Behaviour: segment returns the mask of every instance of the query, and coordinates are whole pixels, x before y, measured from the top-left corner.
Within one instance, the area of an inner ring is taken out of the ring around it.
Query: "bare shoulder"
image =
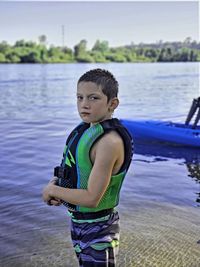
[[[115,131],[111,131],[107,133],[100,138],[98,142],[97,141],[98,146],[104,146],[102,147],[106,146],[106,147],[115,149],[122,145],[123,145],[123,141],[121,136]]]
[[[124,144],[121,136],[115,131],[110,131],[104,135],[93,145],[90,155],[92,162],[94,162],[96,157],[96,154],[106,155],[109,157],[113,157],[117,159],[121,159],[120,162],[123,161],[124,149]]]

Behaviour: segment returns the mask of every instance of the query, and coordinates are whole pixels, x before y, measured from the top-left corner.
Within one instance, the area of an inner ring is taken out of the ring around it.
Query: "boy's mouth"
[[[90,113],[86,112],[81,112],[81,115],[85,116],[86,115],[90,115]]]

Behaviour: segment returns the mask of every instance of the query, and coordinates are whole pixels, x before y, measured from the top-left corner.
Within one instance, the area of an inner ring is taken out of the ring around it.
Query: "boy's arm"
[[[90,207],[96,207],[100,201],[109,184],[113,169],[116,162],[119,157],[120,153],[120,149],[118,144],[118,140],[115,139],[111,134],[107,134],[100,139],[96,148],[96,152],[95,159],[88,183],[88,189],[71,189],[60,187],[55,185],[51,182],[45,187],[43,194],[43,198],[46,203],[52,198],[57,198],[75,205]]]

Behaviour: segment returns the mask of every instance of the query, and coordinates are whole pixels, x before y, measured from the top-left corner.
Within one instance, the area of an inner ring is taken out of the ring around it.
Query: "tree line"
[[[46,44],[46,40],[45,36],[39,36],[39,43],[31,41],[19,40],[13,45],[8,44],[5,40],[0,43],[0,63],[72,63],[76,62],[89,63],[124,62],[196,62],[200,61],[200,42],[192,41],[190,37],[186,38],[183,42],[166,42],[160,41],[156,43],[148,44],[141,43],[137,44],[132,43],[129,45],[117,47],[109,47],[108,41],[103,41],[97,40],[91,49],[87,49],[87,40],[82,40],[72,49],[66,46],[62,47],[52,45],[48,47]]]

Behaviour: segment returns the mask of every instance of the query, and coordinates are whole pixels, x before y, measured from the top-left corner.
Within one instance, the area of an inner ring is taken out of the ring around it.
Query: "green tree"
[[[42,34],[44,35],[40,35],[38,38],[39,40],[39,44],[44,45],[44,47],[47,43],[47,39],[46,35]]]
[[[165,57],[165,48],[163,48],[159,51],[161,52],[159,53],[157,61],[160,62],[164,62],[166,58]]]
[[[189,46],[192,40],[192,38],[191,37],[187,37],[184,41],[185,42],[183,42],[185,46]]]
[[[11,52],[6,54],[6,62],[9,63],[18,63],[22,60],[20,58],[14,50],[12,51]]]
[[[95,62],[99,63],[103,63],[107,62],[107,61],[104,55],[99,51],[91,51],[90,54],[94,61]]]
[[[121,63],[123,62],[127,62],[127,60],[125,56],[121,53],[118,53],[115,51],[111,52],[110,52],[106,54],[106,58],[108,61]]]
[[[98,40],[97,40],[94,45],[92,49],[92,51],[98,51],[102,53],[103,54],[109,51],[109,46],[108,41],[102,41],[102,42]]]
[[[10,48],[11,50],[11,46],[5,41],[2,41],[0,44],[0,53],[5,54]]]
[[[180,61],[184,61],[183,62],[185,61],[186,63],[189,59],[189,55],[190,53],[188,48],[182,48],[181,50],[180,57]]]
[[[85,56],[87,52],[86,53],[87,45],[87,41],[85,40],[81,40],[78,44],[74,46],[74,54],[75,58],[81,57]]]
[[[81,40],[74,48],[74,56],[76,61],[79,62],[86,63],[90,63],[94,62],[94,59],[93,58],[87,50],[87,41],[85,40]]]
[[[192,50],[191,49],[189,56],[189,60],[192,61],[197,61],[198,55],[196,51]]]
[[[6,59],[4,54],[2,53],[0,53],[0,63],[6,63]]]
[[[25,47],[26,46],[26,42],[23,40],[20,40],[16,41],[16,42],[14,46],[15,47]]]
[[[144,54],[146,58],[147,57],[151,59],[154,60],[155,60],[157,56],[157,53],[155,49],[146,49]]]

